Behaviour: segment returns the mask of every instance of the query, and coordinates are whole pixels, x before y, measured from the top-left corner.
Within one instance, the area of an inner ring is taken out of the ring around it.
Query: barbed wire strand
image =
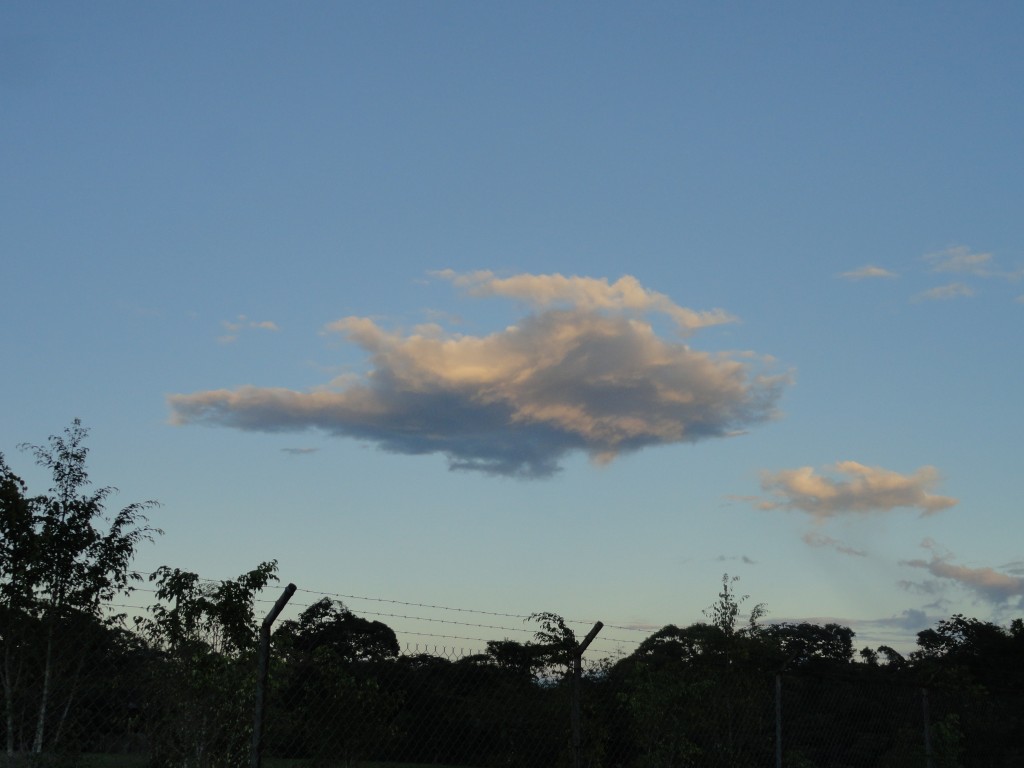
[[[535,614],[520,614],[408,601],[387,598],[348,594],[323,590],[297,588],[296,592],[350,600],[357,600],[428,609],[507,618],[514,618],[528,621],[534,618]],[[376,612],[361,610],[362,614],[383,618],[394,618],[494,630],[535,634],[535,629],[485,624],[383,612]],[[603,645],[614,644],[639,645],[640,640],[610,637],[606,635],[595,638],[594,642],[599,642]],[[604,628],[631,632],[650,633],[650,629],[610,624],[605,623]],[[566,623],[584,625],[592,625],[596,620],[565,618]],[[224,580],[207,578],[197,575],[197,579],[204,582],[221,584]],[[157,590],[144,587],[133,587],[132,591],[156,593]],[[256,598],[255,602],[266,604],[275,604],[275,600],[264,598]],[[309,604],[292,603],[291,608],[309,608]],[[154,577],[158,572],[136,572],[141,576]],[[414,633],[402,630],[405,635]]]
[[[402,601],[392,599],[309,590],[297,587],[297,592],[306,592],[345,599],[354,599],[432,609],[488,615],[529,620],[536,614],[516,614],[440,605]],[[647,633],[652,629],[617,625],[603,623],[605,628]],[[566,623],[585,625],[592,625],[597,621],[592,619],[583,619],[565,618]]]

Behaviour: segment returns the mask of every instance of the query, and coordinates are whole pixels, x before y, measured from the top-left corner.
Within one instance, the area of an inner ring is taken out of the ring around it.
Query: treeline
[[[532,617],[536,633],[532,642],[491,641],[482,654],[455,658],[402,652],[393,630],[326,598],[308,607],[294,620],[280,622],[274,634],[263,733],[265,755],[311,765],[355,765],[368,761],[457,766],[636,768],[783,766],[795,768],[1024,766],[1024,623],[1018,619],[1006,628],[958,614],[918,634],[916,650],[905,657],[888,647],[854,649],[854,631],[838,624],[765,624],[761,605],[741,616],[744,601],[727,575],[703,622],[684,627],[667,626],[651,635],[629,655],[586,665],[581,679],[573,680],[573,655],[580,640],[559,616],[545,612]],[[43,446],[25,446],[54,479],[47,493],[33,496],[0,456],[0,739],[9,765],[51,761],[78,766],[87,754],[139,754],[153,768],[211,768],[250,765],[258,627],[254,601],[278,579],[273,561],[235,578],[217,583],[168,566],[148,576],[155,602],[144,617],[112,616],[111,605],[136,582],[129,566],[138,546],[158,533],[145,517],[150,501],[108,514],[104,505],[112,489],[89,490],[84,428],[77,422]],[[580,739],[574,744],[570,720],[578,706]]]

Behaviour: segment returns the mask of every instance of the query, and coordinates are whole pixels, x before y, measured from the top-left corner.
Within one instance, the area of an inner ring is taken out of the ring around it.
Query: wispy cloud
[[[626,629],[644,632],[649,634],[657,631],[663,629],[665,625],[650,622],[641,620],[625,621],[621,626]]]
[[[975,290],[967,284],[959,282],[955,282],[941,286],[938,286],[917,294],[914,298],[918,301],[943,300],[947,300],[964,297],[971,297],[976,294]]]
[[[977,293],[974,288],[962,280],[970,278],[993,279],[1014,282],[1024,277],[1024,266],[1010,271],[998,265],[993,254],[986,252],[973,252],[967,246],[957,245],[944,250],[924,255],[922,259],[928,266],[929,271],[936,274],[957,275],[963,276],[960,280],[932,288],[915,296],[914,300],[947,300],[956,298],[973,296]]]
[[[1000,566],[1000,570],[1006,573],[1016,576],[1024,576],[1024,561],[1018,561],[1013,561]]]
[[[973,253],[967,246],[954,246],[939,252],[927,254],[922,259],[929,264],[931,272],[944,273],[961,273],[984,277],[994,276],[993,267],[993,257],[991,253]]]
[[[631,276],[614,282],[554,275],[524,275],[502,280],[486,272],[461,275],[447,271],[439,274],[477,295],[524,298],[542,310],[513,326],[486,336],[453,335],[434,323],[406,333],[386,330],[367,317],[347,317],[326,326],[368,352],[373,370],[309,391],[251,387],[172,395],[169,399],[173,424],[204,423],[257,431],[298,431],[316,427],[335,435],[369,440],[387,451],[408,454],[444,453],[451,468],[527,477],[551,475],[568,452],[584,451],[599,463],[641,448],[725,436],[771,418],[789,375],[771,372],[772,360],[751,354],[713,354],[660,338],[642,315],[655,312],[671,316],[683,331],[731,320],[723,311],[698,312],[674,305],[666,296],[645,289]]]
[[[775,624],[788,623],[838,624],[857,630],[857,636],[874,634],[879,630],[896,631],[900,634],[913,633],[931,626],[939,619],[930,617],[925,611],[918,609],[906,609],[895,615],[878,618],[858,618],[829,615],[773,617],[769,623]]]
[[[488,270],[462,274],[445,269],[433,274],[451,281],[475,296],[501,296],[523,300],[538,308],[565,306],[581,311],[600,311],[646,313],[662,313],[674,320],[680,330],[687,332],[714,325],[736,322],[737,318],[721,309],[700,312],[676,305],[668,296],[644,288],[635,277],[627,275],[612,283],[605,279],[575,276],[522,274],[501,279]]]
[[[925,629],[935,623],[936,619],[929,618],[925,611],[918,609],[906,609],[897,615],[879,619],[863,620],[861,624],[879,627],[892,628],[915,632]]]
[[[731,556],[723,555],[719,555],[714,559],[718,562],[725,562],[738,561],[747,565],[752,565],[757,564],[755,560],[746,555]]]
[[[978,294],[977,284],[979,280],[1003,282],[1016,282],[1024,277],[1024,266],[1009,270],[997,263],[995,256],[988,252],[975,252],[965,245],[955,245],[940,251],[929,253],[919,257],[928,273],[937,276],[947,276],[951,281],[914,294],[910,300],[915,302],[932,301],[947,301],[955,299],[972,297]],[[843,277],[854,277],[857,273],[844,273]]]
[[[254,321],[250,320],[244,315],[238,315],[237,319],[233,321],[222,321],[222,325],[226,333],[218,337],[218,341],[223,344],[233,343],[237,340],[240,333],[245,330],[250,329],[267,330],[275,332],[279,330],[277,324],[272,321]]]
[[[887,279],[898,278],[898,274],[887,269],[872,265],[866,265],[857,269],[841,273],[839,277],[849,280],[858,281],[866,279],[876,279],[880,278]]]
[[[810,546],[818,548],[830,548],[844,554],[861,557],[865,557],[867,553],[844,544],[840,541],[817,531],[811,531],[803,534],[803,541]]]
[[[930,493],[939,483],[939,473],[934,467],[925,466],[908,475],[877,467],[867,466],[854,461],[841,461],[826,469],[847,479],[838,479],[818,474],[809,466],[775,472],[763,472],[761,481],[762,489],[773,496],[769,499],[761,499],[756,506],[762,509],[796,509],[806,512],[819,520],[847,513],[861,513],[884,512],[903,507],[920,509],[922,515],[932,514],[955,505],[956,499]]]
[[[925,539],[920,545],[931,553],[929,560],[919,559],[904,561],[903,565],[926,570],[935,578],[954,582],[972,591],[985,602],[996,604],[1005,603],[1012,598],[1024,598],[1024,578],[999,571],[989,567],[975,568],[954,564],[954,554],[943,549],[932,539]]]
[[[308,455],[319,451],[319,448],[309,447],[300,448],[294,447],[281,448],[281,451],[293,455]]]
[[[965,246],[955,246],[942,251],[926,255],[922,258],[930,265],[930,271],[938,273],[955,273],[971,275],[976,277],[1015,281],[1024,277],[1024,267],[1008,270],[997,264],[994,256],[990,253],[975,253]]]

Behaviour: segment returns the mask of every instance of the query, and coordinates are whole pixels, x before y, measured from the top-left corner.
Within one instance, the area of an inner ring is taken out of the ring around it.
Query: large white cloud
[[[833,472],[848,479],[839,479],[818,474],[809,466],[775,472],[765,472],[762,476],[762,489],[772,494],[771,498],[759,500],[758,506],[763,509],[799,509],[820,520],[845,513],[865,513],[889,511],[898,507],[918,508],[924,516],[956,505],[957,499],[930,493],[939,483],[939,473],[934,467],[925,466],[908,475],[877,467],[872,467],[853,461],[840,461],[830,468]]]
[[[453,335],[436,325],[421,326],[409,334],[388,330],[366,317],[347,317],[326,326],[368,352],[372,368],[365,376],[352,376],[310,391],[249,387],[169,396],[172,423],[205,423],[258,431],[298,431],[316,427],[332,434],[369,440],[389,451],[408,454],[443,452],[452,467],[507,475],[542,476],[556,471],[563,455],[579,449],[599,462],[641,448],[727,435],[772,417],[787,375],[770,372],[771,360],[748,354],[713,354],[660,338],[642,315],[655,311],[670,316],[685,332],[732,319],[722,311],[702,313],[676,306],[666,296],[645,290],[633,277],[614,282],[554,275],[524,275],[500,280],[487,273],[464,274],[438,273],[477,294],[523,297],[542,309],[514,326],[486,336]]]

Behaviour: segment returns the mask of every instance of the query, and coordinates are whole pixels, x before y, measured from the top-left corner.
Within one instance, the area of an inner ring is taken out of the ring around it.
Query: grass
[[[143,754],[88,754],[81,756],[80,762],[76,761],[80,768],[147,768],[147,757]],[[464,768],[459,766],[452,766],[433,764],[382,762],[360,762],[355,765],[359,768]],[[309,768],[312,764],[310,760],[294,759],[279,759],[267,758],[262,761],[263,768]],[[344,764],[340,763],[335,764],[340,768]]]

